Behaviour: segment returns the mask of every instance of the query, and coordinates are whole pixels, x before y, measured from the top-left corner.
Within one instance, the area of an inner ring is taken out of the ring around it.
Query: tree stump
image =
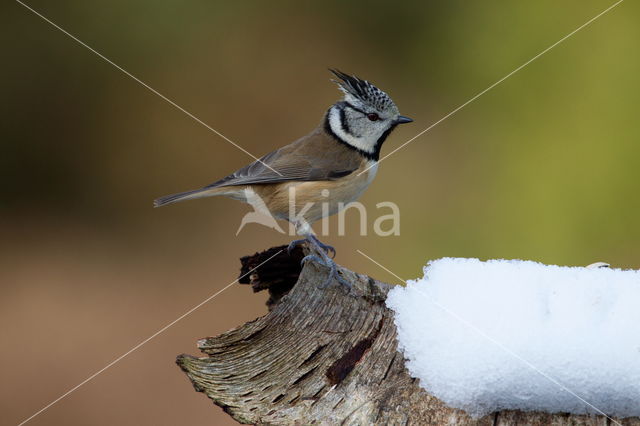
[[[406,370],[402,354],[398,352],[393,314],[385,305],[386,295],[392,286],[339,267],[341,274],[353,284],[356,294],[347,294],[345,289],[337,284],[324,289],[317,288],[326,278],[327,269],[312,262],[300,267],[304,249],[298,248],[289,256],[284,246],[241,258],[243,275],[280,250],[276,257],[258,268],[239,282],[252,285],[254,291],[268,290],[270,294],[268,314],[221,335],[198,340],[198,348],[207,356],[199,358],[184,354],[177,357],[177,363],[188,376],[196,390],[205,394],[240,423],[281,425],[296,424],[395,425],[399,424],[499,426],[514,425],[611,425],[640,426],[640,418],[610,419],[603,416],[595,416],[509,411],[498,412],[475,420],[462,411],[449,407],[422,389]]]

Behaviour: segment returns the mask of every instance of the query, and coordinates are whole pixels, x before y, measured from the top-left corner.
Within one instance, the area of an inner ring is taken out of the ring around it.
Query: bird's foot
[[[309,236],[308,238],[304,239],[293,240],[293,241],[289,243],[287,250],[288,254],[291,255],[292,251],[299,245],[306,242],[310,242],[311,244],[316,246],[327,253],[331,255],[332,258],[335,258],[336,252],[334,247],[323,243],[318,239],[314,236]]]
[[[308,255],[303,258],[301,263],[304,264],[309,261],[314,261],[319,264],[329,268],[329,273],[327,279],[317,288],[323,289],[327,288],[335,280],[347,289],[349,293],[353,293],[353,288],[352,284],[341,276],[337,269],[337,266],[335,262],[327,256],[321,257],[317,255],[311,254],[313,255]]]
[[[335,257],[337,253],[334,247],[333,246],[322,243],[315,235],[311,235],[310,238],[314,241],[316,245],[326,252],[326,253],[331,255],[331,258],[335,258]]]
[[[299,245],[305,242],[307,242],[307,239],[297,239],[299,240],[294,240],[290,242],[287,248],[287,254],[291,256],[293,250]]]

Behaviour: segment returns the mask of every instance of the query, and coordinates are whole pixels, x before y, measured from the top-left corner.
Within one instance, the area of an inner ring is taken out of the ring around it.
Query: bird
[[[315,261],[329,269],[328,275],[321,287],[325,287],[336,281],[351,290],[351,284],[338,273],[336,265],[328,253],[335,257],[336,249],[319,241],[311,227],[312,223],[324,217],[335,214],[349,203],[358,199],[371,183],[376,175],[382,146],[392,131],[399,125],[412,122],[411,118],[401,115],[398,108],[389,95],[370,82],[334,69],[328,69],[336,79],[332,80],[342,92],[344,97],[328,108],[320,124],[308,134],[262,157],[254,162],[211,184],[198,189],[160,197],[154,201],[154,206],[158,207],[181,201],[212,196],[226,196],[256,206],[276,219],[290,222],[301,239],[292,241],[288,250],[305,241],[315,252],[308,255],[301,262]]]

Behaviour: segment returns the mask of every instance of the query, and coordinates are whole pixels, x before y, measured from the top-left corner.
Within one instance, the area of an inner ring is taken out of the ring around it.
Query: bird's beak
[[[396,124],[403,124],[413,122],[414,120],[408,117],[404,116],[398,116],[398,117],[395,121]]]

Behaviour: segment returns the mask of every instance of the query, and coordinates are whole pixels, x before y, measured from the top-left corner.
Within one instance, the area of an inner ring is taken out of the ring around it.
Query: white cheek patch
[[[334,134],[338,136],[341,140],[358,149],[368,153],[373,153],[375,148],[376,140],[372,140],[362,137],[357,137],[347,133],[343,130],[340,116],[340,112],[338,108],[332,108],[329,114],[329,125]]]

